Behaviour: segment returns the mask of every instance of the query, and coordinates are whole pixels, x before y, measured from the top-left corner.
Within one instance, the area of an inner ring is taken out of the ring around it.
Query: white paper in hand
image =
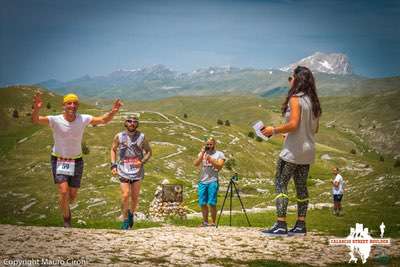
[[[256,135],[266,141],[270,140],[268,139],[270,138],[266,136],[260,131],[265,127],[262,121],[258,121],[253,124],[253,128],[255,131]]]

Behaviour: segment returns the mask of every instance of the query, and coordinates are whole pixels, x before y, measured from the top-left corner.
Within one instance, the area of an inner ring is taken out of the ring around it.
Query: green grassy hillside
[[[323,120],[328,127],[336,127],[342,132],[346,132],[351,136],[356,138],[355,142],[366,143],[365,148],[360,150],[360,152],[367,152],[371,149],[375,149],[379,153],[400,157],[400,104],[400,86],[398,89],[384,93],[379,93],[372,95],[366,95],[358,97],[322,97],[322,104],[325,112],[323,118]]]
[[[266,123],[278,124],[281,120],[279,108],[282,99],[268,99],[251,96],[219,96],[212,97],[179,97],[149,102],[126,102],[118,117],[108,125],[100,127],[87,127],[84,139],[91,152],[85,156],[85,171],[77,204],[73,210],[75,224],[84,227],[117,227],[116,217],[120,214],[120,194],[118,181],[111,176],[109,168],[109,152],[113,136],[123,129],[121,118],[135,111],[141,116],[140,130],[145,133],[153,149],[154,156],[146,166],[146,176],[143,184],[139,211],[146,214],[156,188],[163,179],[184,185],[184,203],[192,211],[199,212],[196,200],[196,187],[198,171],[192,164],[205,136],[213,135],[218,141],[218,149],[223,151],[228,159],[235,162],[234,170],[223,169],[221,173],[220,206],[230,177],[235,170],[240,175],[239,186],[246,209],[262,208],[261,213],[250,214],[254,226],[265,226],[273,221],[275,163],[284,139],[277,136],[266,142],[259,142],[248,136],[253,121],[261,119]],[[393,160],[388,157],[383,163],[376,152],[350,154],[350,150],[362,151],[370,149],[368,143],[360,141],[356,135],[339,127],[327,127],[327,123],[340,112],[344,113],[353,106],[346,102],[348,98],[334,100],[322,99],[324,111],[320,132],[317,137],[317,161],[312,167],[308,183],[312,206],[321,207],[331,203],[331,167],[336,166],[342,169],[347,183],[347,191],[344,201],[345,217],[334,217],[328,208],[309,210],[310,229],[344,235],[357,221],[365,224],[375,232],[383,219],[391,236],[399,236],[400,207],[399,186],[400,169],[393,167]],[[39,127],[35,134],[26,133],[26,140],[10,148],[3,158],[0,170],[2,185],[0,189],[0,223],[51,225],[61,225],[57,201],[57,193],[50,174],[49,152],[53,141],[49,127]],[[83,105],[80,113],[99,114],[103,111]],[[292,182],[289,187],[290,205],[295,205],[295,192]],[[20,98],[22,90],[10,90],[10,98]],[[195,219],[184,222],[171,221],[178,224],[195,224],[199,221]],[[230,122],[231,126],[217,125],[217,119]],[[237,214],[235,222],[246,225],[243,217]],[[24,121],[21,128],[32,127],[29,121]],[[240,205],[236,200],[232,208],[239,210]],[[294,219],[295,213],[290,209],[290,220]],[[344,105],[342,109],[335,109],[334,105]],[[351,111],[345,119],[351,121]],[[55,113],[61,111],[58,106]]]

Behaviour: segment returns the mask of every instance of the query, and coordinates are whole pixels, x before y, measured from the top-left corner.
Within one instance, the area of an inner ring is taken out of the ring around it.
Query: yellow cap
[[[72,93],[68,93],[70,94],[65,95],[63,99],[63,104],[67,103],[68,102],[79,102],[79,99],[77,95]]]

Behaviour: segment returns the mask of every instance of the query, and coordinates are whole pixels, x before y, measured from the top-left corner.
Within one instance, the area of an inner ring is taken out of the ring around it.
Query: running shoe
[[[288,233],[287,229],[287,225],[286,222],[278,221],[271,227],[273,228],[267,229],[262,231],[263,234],[267,236],[286,236]]]
[[[129,228],[133,228],[134,221],[134,217],[133,213],[129,210],[128,211],[128,216]]]
[[[288,235],[291,236],[305,236],[307,231],[306,230],[305,222],[302,222],[296,221],[296,223],[293,228],[288,231]]]

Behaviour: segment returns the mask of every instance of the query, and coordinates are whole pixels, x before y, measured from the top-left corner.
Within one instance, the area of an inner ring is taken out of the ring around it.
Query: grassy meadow
[[[76,227],[101,228],[119,228],[120,202],[119,181],[111,175],[109,167],[111,142],[115,134],[123,130],[122,118],[131,113],[139,113],[141,121],[139,130],[145,133],[153,149],[153,157],[145,166],[145,178],[142,184],[139,212],[146,215],[156,189],[164,179],[184,185],[184,204],[190,212],[198,212],[196,189],[198,170],[192,165],[205,137],[212,135],[218,140],[217,148],[223,152],[234,168],[221,170],[218,210],[221,205],[231,175],[236,171],[240,177],[238,186],[252,225],[261,228],[271,225],[275,221],[274,202],[274,178],[276,162],[284,138],[277,136],[265,143],[248,136],[253,122],[260,119],[266,124],[276,124],[282,122],[280,111],[281,98],[268,99],[249,95],[239,96],[220,95],[209,97],[202,96],[176,97],[161,100],[140,102],[126,101],[119,115],[109,125],[87,128],[83,139],[90,152],[84,156],[85,168],[77,203],[73,207],[73,222]],[[308,214],[307,225],[309,230],[340,236],[346,236],[355,223],[363,223],[377,238],[381,221],[386,224],[385,237],[400,237],[400,168],[395,168],[394,152],[392,148],[399,145],[398,135],[394,135],[389,148],[375,139],[385,128],[395,132],[399,108],[394,106],[394,99],[400,99],[397,93],[376,99],[355,97],[321,97],[323,113],[317,138],[317,148],[316,163],[312,165],[308,181],[311,207]],[[2,129],[0,137],[1,158],[0,175],[0,223],[57,226],[61,225],[57,191],[52,179],[49,160],[53,136],[49,127],[31,125],[29,114],[35,87],[14,87],[0,90],[0,96]],[[346,192],[343,200],[344,216],[334,217],[331,211],[331,169],[334,165],[342,169],[346,182]],[[61,97],[44,90],[44,104],[41,114],[57,114],[61,112]],[[103,114],[110,106],[110,101],[100,101],[97,106],[92,102],[80,105],[80,112],[95,115]],[[233,202],[233,210],[240,212],[233,214],[232,226],[248,226],[236,197]],[[290,182],[289,187],[290,207],[288,218],[290,225],[296,218],[294,184]],[[169,218],[165,222],[178,225],[197,226],[201,221],[198,216],[189,219]],[[137,222],[137,228],[159,226],[163,224],[144,220]],[[220,225],[229,225],[229,215],[223,214]],[[12,109],[17,109],[21,115],[17,118],[12,118]],[[229,201],[225,206],[225,211],[229,210]],[[376,115],[384,110],[385,116]],[[223,125],[217,124],[217,120],[224,121]],[[382,142],[390,138],[385,135]],[[230,126],[224,125],[228,119]],[[50,102],[51,108],[45,106]]]

